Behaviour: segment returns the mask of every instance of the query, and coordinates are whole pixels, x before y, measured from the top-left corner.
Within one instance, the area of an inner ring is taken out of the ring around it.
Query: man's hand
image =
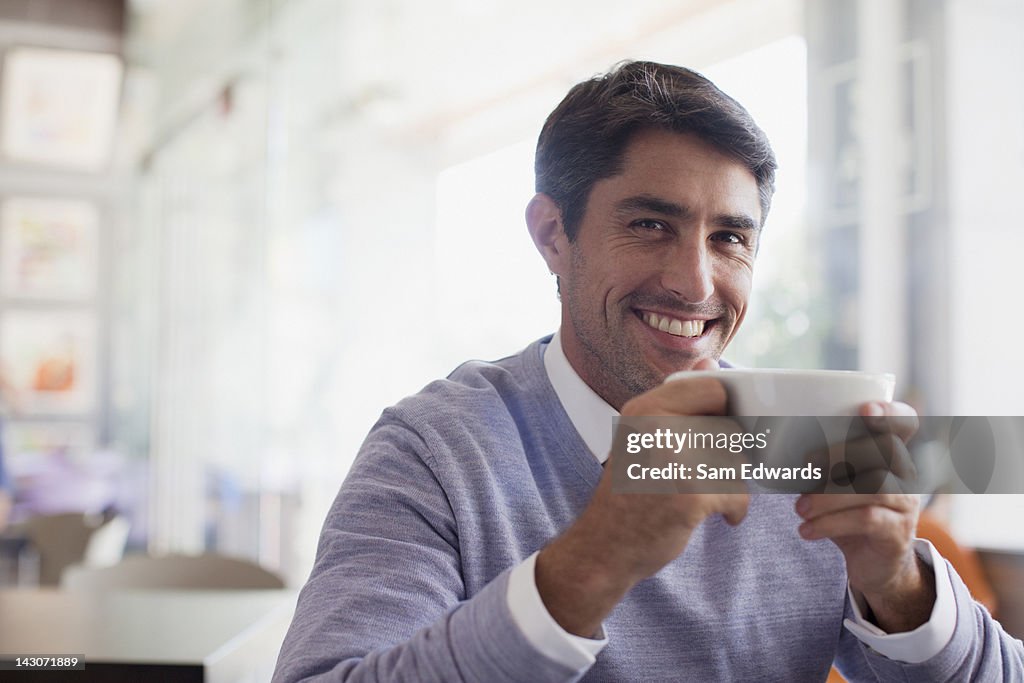
[[[558,538],[540,552],[536,566],[536,580],[540,595],[551,616],[568,632],[591,638],[598,630],[603,619],[636,583],[654,574],[683,551],[694,529],[709,515],[721,513],[730,524],[739,524],[746,514],[749,501],[745,487],[738,481],[732,493],[689,493],[682,484],[676,489],[689,495],[624,493],[613,492],[611,467],[609,463],[593,498],[576,522]],[[722,383],[710,378],[693,378],[666,383],[627,402],[622,409],[622,416],[664,416],[725,415],[727,396]]]
[[[934,573],[917,559],[912,546],[919,512],[919,498],[915,495],[891,492],[885,485],[876,493],[803,495],[796,503],[797,513],[805,520],[798,531],[807,540],[830,539],[842,552],[845,558],[851,588],[865,598],[879,627],[890,633],[913,630],[929,619],[935,601]],[[862,407],[861,412],[873,440],[889,449],[885,460],[893,464],[896,475],[910,461],[904,445],[917,430],[916,412],[904,403],[871,403]]]

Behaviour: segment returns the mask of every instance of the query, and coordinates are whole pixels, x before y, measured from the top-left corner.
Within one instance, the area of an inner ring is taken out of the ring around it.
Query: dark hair
[[[703,76],[687,68],[640,61],[628,61],[619,64],[608,73],[577,84],[548,117],[540,134],[535,157],[536,191],[549,195],[561,209],[564,228],[570,241],[575,239],[591,188],[596,181],[620,173],[626,146],[638,130],[653,128],[694,135],[744,164],[755,177],[759,189],[763,223],[770,206],[777,163],[767,137],[744,108]]]

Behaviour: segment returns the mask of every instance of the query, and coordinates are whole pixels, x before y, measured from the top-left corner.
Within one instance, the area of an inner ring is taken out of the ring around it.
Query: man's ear
[[[549,271],[557,276],[563,276],[568,272],[569,258],[569,241],[565,233],[560,209],[551,197],[543,193],[538,193],[531,200],[526,209],[526,220],[532,240],[548,266]]]

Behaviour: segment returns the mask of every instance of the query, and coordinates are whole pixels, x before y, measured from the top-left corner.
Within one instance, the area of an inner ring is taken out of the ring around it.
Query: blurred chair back
[[[282,589],[285,585],[280,576],[250,561],[216,554],[206,554],[198,556],[174,555],[156,557],[139,555],[127,557],[118,564],[108,567],[73,566],[68,568],[61,581],[61,588],[73,591],[94,591],[128,589]]]
[[[39,584],[45,586],[57,586],[65,568],[75,563],[94,564],[113,564],[120,560],[123,554],[128,534],[128,521],[121,517],[104,518],[98,515],[87,515],[83,513],[65,513],[32,517],[24,523],[25,532],[39,556]]]
[[[105,567],[114,565],[122,560],[127,543],[130,529],[130,522],[124,516],[114,516],[97,528],[90,538],[85,548],[82,564],[91,567]]]

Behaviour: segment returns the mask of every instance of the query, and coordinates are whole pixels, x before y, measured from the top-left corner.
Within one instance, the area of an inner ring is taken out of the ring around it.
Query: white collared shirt
[[[936,600],[929,621],[913,631],[889,635],[863,618],[864,605],[848,590],[855,618],[844,620],[844,626],[869,647],[888,658],[909,663],[920,663],[936,655],[951,640],[957,617],[951,581],[944,562],[929,542],[917,539],[914,550],[935,572]],[[608,642],[607,638],[589,639],[568,633],[553,619],[544,605],[537,588],[534,571],[537,554],[536,552],[511,571],[506,599],[514,621],[534,648],[549,658],[581,673],[594,664],[597,655]],[[544,353],[545,370],[559,400],[584,442],[599,462],[604,463],[610,451],[612,442],[611,419],[619,414],[587,385],[573,368],[564,354],[560,334],[556,332]]]

